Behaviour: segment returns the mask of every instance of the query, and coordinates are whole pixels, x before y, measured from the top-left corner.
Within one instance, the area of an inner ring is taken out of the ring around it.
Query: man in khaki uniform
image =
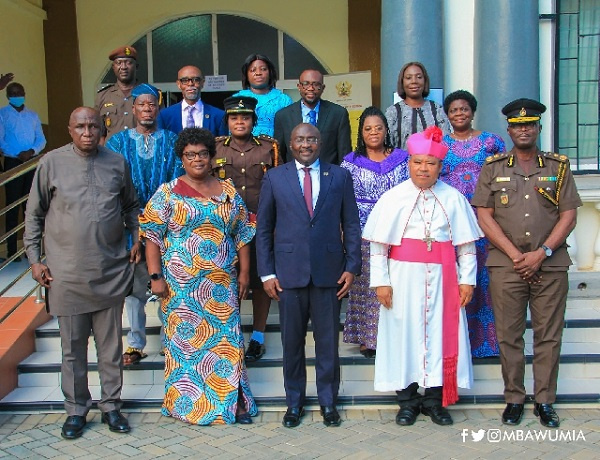
[[[479,223],[490,243],[490,252],[487,260],[490,276],[490,285],[505,389],[504,393],[507,404],[502,416],[503,424],[516,425],[521,421],[526,394],[524,384],[525,361],[523,336],[526,328],[526,310],[529,303],[534,338],[534,350],[533,365],[535,402],[534,415],[539,416],[541,425],[557,428],[561,421],[551,405],[555,402],[562,334],[568,287],[567,271],[571,261],[567,251],[566,238],[576,225],[576,208],[582,205],[566,155],[541,152],[536,145],[541,128],[540,119],[547,107],[532,99],[518,99],[506,105],[502,111],[508,122],[508,133],[515,145],[510,152],[488,157],[480,173],[476,191],[471,203],[478,208]]]
[[[257,117],[254,110],[257,103],[256,98],[246,97],[231,97],[224,100],[225,116],[224,120],[228,127],[231,135],[218,137],[216,141],[216,155],[213,161],[215,175],[221,179],[232,178],[237,191],[247,205],[251,220],[255,220],[258,207],[259,195],[263,176],[269,168],[275,167],[281,163],[277,141],[269,136],[263,135],[255,138],[252,134],[252,129],[256,123]],[[264,333],[270,306],[270,299],[263,290],[262,283],[257,272],[255,239],[250,243],[251,255],[250,286],[252,290],[253,316],[253,332],[246,353],[246,361],[255,361],[261,358],[266,351],[264,343]]]
[[[124,130],[135,128],[136,125],[133,112],[133,99],[131,96],[131,92],[138,83],[136,79],[137,63],[137,51],[132,46],[123,46],[114,50],[110,53],[109,58],[112,62],[112,69],[117,79],[116,83],[107,86],[99,90],[95,99],[95,107],[100,113],[104,127],[103,136],[101,143],[103,146],[105,140],[115,133]]]

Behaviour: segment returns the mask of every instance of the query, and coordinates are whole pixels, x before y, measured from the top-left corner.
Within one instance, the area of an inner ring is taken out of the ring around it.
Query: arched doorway
[[[205,75],[227,75],[227,90],[216,92],[203,91],[202,100],[214,106],[221,107],[223,99],[241,89],[241,66],[247,56],[254,53],[266,54],[274,63],[279,73],[278,88],[290,95],[295,100],[299,99],[296,84],[300,73],[307,68],[320,70],[324,74],[330,73],[303,45],[287,34],[271,26],[253,19],[235,15],[219,14],[204,14],[180,18],[162,25],[148,32],[132,44],[138,52],[138,80],[151,83],[160,88],[166,95],[167,105],[178,102],[182,98],[175,82],[178,70],[185,65],[194,65],[199,67]],[[115,82],[115,77],[109,65],[99,87]]]

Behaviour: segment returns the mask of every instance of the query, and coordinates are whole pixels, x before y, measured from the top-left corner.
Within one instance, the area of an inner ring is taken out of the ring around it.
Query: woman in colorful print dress
[[[383,113],[376,107],[368,107],[360,116],[356,151],[346,155],[340,166],[350,171],[353,179],[354,190],[359,211],[359,216],[362,230],[374,205],[383,193],[408,178],[407,152],[400,149],[394,149],[390,141],[390,135],[386,119]],[[343,341],[360,345],[360,351],[366,358],[373,358],[375,355],[380,305],[373,289],[369,288],[370,276],[370,243],[364,240],[361,245],[362,259],[362,274],[356,278],[350,291],[343,336]]]
[[[239,299],[246,296],[249,283],[249,243],[255,232],[254,224],[249,223],[246,206],[230,180],[222,181],[211,175],[211,160],[215,155],[215,139],[207,129],[189,128],[180,132],[174,151],[182,160],[185,174],[172,182],[162,185],[149,202],[140,218],[141,234],[145,240],[148,268],[151,275],[152,293],[161,297],[166,339],[165,370],[165,394],[162,413],[192,424],[252,423],[251,416],[257,415],[257,408],[250,390],[244,359],[244,346],[240,320]],[[239,258],[239,274],[235,268]]]
[[[444,109],[453,128],[453,133],[444,136],[443,141],[448,147],[449,151],[443,162],[443,169],[439,179],[461,191],[468,200],[472,198],[482,165],[488,156],[505,151],[505,143],[498,135],[473,129],[472,124],[477,105],[475,97],[469,92],[461,90],[449,94],[444,100]],[[487,257],[487,239],[483,238],[476,242],[478,271],[477,282],[472,301],[466,307],[472,355],[477,358],[499,355],[499,351],[489,289],[489,277],[485,264]]]

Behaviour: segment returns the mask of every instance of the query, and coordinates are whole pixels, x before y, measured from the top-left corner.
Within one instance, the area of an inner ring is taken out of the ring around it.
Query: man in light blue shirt
[[[31,159],[34,155],[38,155],[45,146],[46,140],[42,131],[41,122],[38,115],[33,111],[25,107],[25,89],[20,83],[12,82],[6,88],[6,94],[10,104],[0,109],[0,153],[4,155],[4,169],[8,170],[16,167]],[[34,171],[30,171],[12,180],[5,188],[7,205],[28,194],[31,187]],[[22,205],[25,210],[25,203],[13,208],[6,213],[6,231],[8,232],[17,226],[19,210]],[[7,238],[7,257],[9,258],[15,255],[17,251],[17,233]],[[21,259],[17,256],[16,261]]]

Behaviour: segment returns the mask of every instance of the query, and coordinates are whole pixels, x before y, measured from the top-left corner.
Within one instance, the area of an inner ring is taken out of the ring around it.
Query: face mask
[[[25,102],[25,97],[9,97],[8,99],[10,104],[15,107],[19,108],[23,106]]]

